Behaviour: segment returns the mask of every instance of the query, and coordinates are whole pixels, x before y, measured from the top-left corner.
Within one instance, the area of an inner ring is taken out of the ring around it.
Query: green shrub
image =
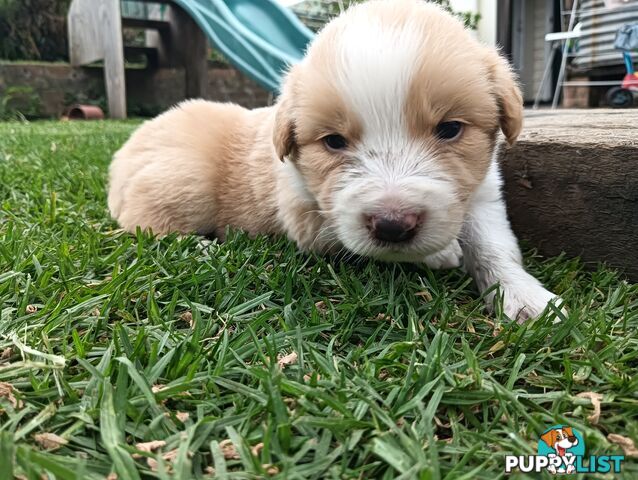
[[[71,0],[0,0],[0,58],[12,60],[28,60],[51,61],[66,60],[68,56],[67,25],[66,17],[69,5]]]
[[[33,119],[41,116],[41,102],[39,96],[31,87],[25,86],[8,86],[0,97],[0,120],[17,120]]]

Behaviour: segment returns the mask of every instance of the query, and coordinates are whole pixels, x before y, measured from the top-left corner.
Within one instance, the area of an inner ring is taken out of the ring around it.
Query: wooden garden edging
[[[581,256],[586,263],[605,262],[624,271],[631,280],[638,281],[638,110],[578,110],[544,111],[527,111],[524,130],[516,145],[505,152],[502,160],[508,209],[515,232],[544,255],[557,255],[564,251],[568,256]]]

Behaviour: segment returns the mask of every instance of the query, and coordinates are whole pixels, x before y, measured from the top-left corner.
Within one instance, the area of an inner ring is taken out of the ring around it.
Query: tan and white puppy
[[[493,49],[476,42],[459,21],[435,5],[418,0],[374,0],[352,8],[327,25],[310,46],[305,59],[288,72],[276,106],[249,111],[233,104],[187,101],[140,127],[114,158],[110,171],[109,208],[122,227],[133,232],[137,225],[161,234],[173,231],[222,235],[228,225],[254,233],[285,233],[303,249],[326,252],[343,250],[390,261],[425,262],[432,267],[453,267],[462,260],[482,291],[500,282],[506,315],[520,321],[539,314],[554,296],[522,268],[519,247],[508,222],[500,190],[501,180],[496,158],[499,129],[510,144],[515,141],[522,127],[522,100],[516,81],[505,60]]]

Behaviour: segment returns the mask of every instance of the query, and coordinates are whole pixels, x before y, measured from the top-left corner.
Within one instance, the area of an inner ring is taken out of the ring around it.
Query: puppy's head
[[[289,72],[278,104],[274,130],[274,142],[277,155],[295,171],[295,188],[316,202],[337,240],[353,252],[385,259],[415,261],[443,248],[458,236],[472,194],[484,178],[490,164],[500,129],[511,144],[521,130],[522,102],[519,90],[506,62],[498,53],[474,40],[459,21],[434,5],[418,0],[376,0],[352,8],[325,27],[312,44],[305,59]]]

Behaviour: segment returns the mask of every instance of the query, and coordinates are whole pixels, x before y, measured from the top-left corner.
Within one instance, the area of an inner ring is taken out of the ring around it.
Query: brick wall
[[[0,100],[4,97],[10,87],[28,87],[29,93],[38,96],[40,107],[40,113],[47,117],[59,117],[71,103],[98,103],[105,105],[105,93],[102,68],[96,67],[72,67],[67,64],[19,63],[0,63]],[[155,70],[127,69],[126,74],[128,110],[131,115],[153,115],[168,108],[182,100],[184,96],[184,72],[180,69],[161,69]],[[271,101],[269,93],[236,70],[230,68],[210,67],[209,72],[208,96],[209,100],[237,103],[248,108],[267,106]]]

